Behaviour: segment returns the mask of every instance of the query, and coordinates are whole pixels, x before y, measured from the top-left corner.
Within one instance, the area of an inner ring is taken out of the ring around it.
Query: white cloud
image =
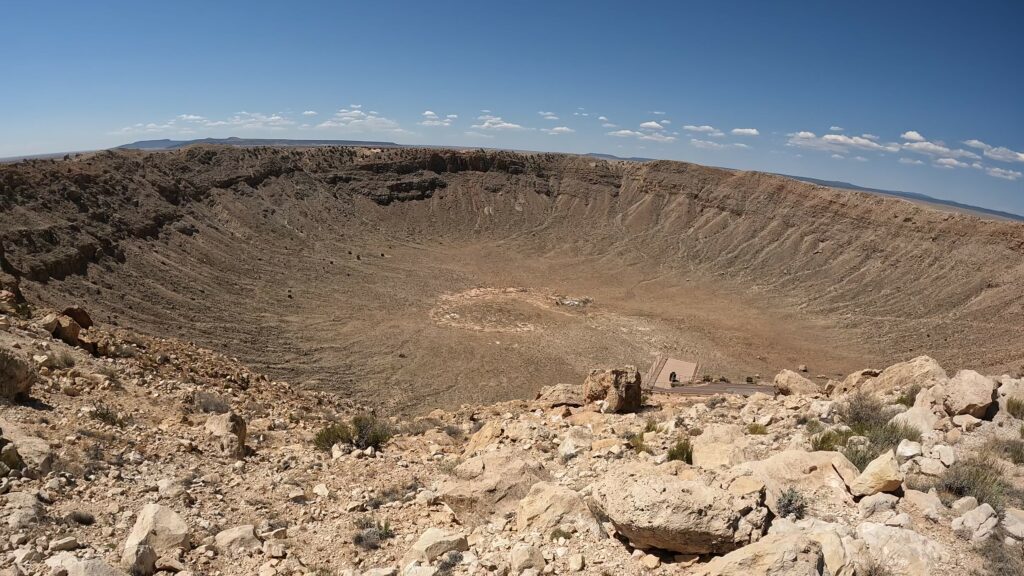
[[[422,113],[423,119],[418,124],[422,126],[431,127],[446,127],[451,125],[453,120],[456,115],[448,115],[442,118],[436,113],[430,110],[427,110]]]
[[[878,140],[881,138],[878,136],[873,134],[867,133],[861,135],[862,138],[865,138],[871,140]]]
[[[608,132],[607,135],[626,138],[631,137],[641,140],[652,141],[663,143],[669,143],[674,142],[677,138],[673,136],[660,133],[642,132],[624,129]]]
[[[375,111],[363,112],[360,105],[352,105],[348,108],[340,109],[329,118],[315,127],[319,129],[358,133],[408,133],[394,120],[381,116]]]
[[[787,145],[792,146],[825,151],[842,154],[846,154],[852,149],[880,152],[898,152],[900,148],[899,144],[893,143],[878,143],[871,139],[860,136],[850,136],[839,134],[826,134],[820,137],[808,130],[789,134]]]
[[[856,156],[853,159],[859,162],[867,162],[870,160],[869,159],[863,156],[858,156],[860,155]]]
[[[182,114],[176,117],[178,118],[176,119],[188,122],[200,122],[206,120],[206,118],[202,116],[198,115],[190,114]]]
[[[844,130],[842,127],[835,125],[829,127],[830,131],[841,132]]]
[[[735,128],[731,130],[732,135],[753,136],[759,136],[759,131],[755,128]]]
[[[606,122],[602,124],[602,127],[607,128],[618,128],[618,125],[610,122]]]
[[[487,134],[474,131],[467,131],[463,133],[468,137],[477,138],[491,139],[495,137],[491,134]]]
[[[651,111],[652,114],[657,115],[664,115],[667,113],[663,111]]]
[[[1014,151],[1004,147],[994,147],[984,151],[985,156],[992,159],[1005,162],[1024,162],[1024,153]]]
[[[446,118],[451,119],[456,119],[459,117],[458,114],[448,114],[447,113]]]
[[[915,165],[920,165],[925,163],[920,160],[911,158],[902,157],[898,160],[900,164]]]
[[[709,149],[718,150],[731,148],[750,149],[748,145],[742,143],[726,144],[714,141],[691,138],[690,143],[694,147],[702,149]]]
[[[683,129],[689,132],[702,133],[707,134],[713,137],[723,137],[725,133],[712,126],[706,125],[684,125]]]
[[[947,168],[965,168],[969,165],[953,158],[940,158],[934,161],[934,165],[938,167]]]
[[[943,144],[927,141],[916,141],[903,144],[903,149],[927,155],[943,157],[980,159],[976,153],[961,149],[951,149]]]
[[[547,120],[553,120],[551,121],[559,120],[559,118],[556,114],[552,112],[538,111],[538,115]]]
[[[607,122],[609,121],[608,118],[602,115],[603,116],[598,116],[598,120],[603,122]]]
[[[361,104],[351,104],[350,103],[349,108],[355,109],[359,109],[363,107],[362,106]]]
[[[658,122],[652,121],[647,121],[640,124],[640,128],[645,129],[658,130],[662,130],[663,128]]]
[[[470,126],[473,128],[484,130],[504,130],[514,131],[526,129],[521,125],[506,121],[501,117],[488,114],[483,114],[476,119],[481,123]]]
[[[907,131],[901,134],[901,138],[905,140],[916,142],[920,142],[926,140],[919,132],[911,130],[912,131]]]
[[[541,129],[541,131],[551,135],[566,134],[573,133],[576,131],[566,126],[559,126],[554,128],[548,129]]]
[[[845,156],[842,155],[837,153],[833,153],[831,156],[831,158],[840,160],[845,159]]]
[[[1008,170],[996,167],[986,168],[986,173],[993,177],[1013,181],[1020,179],[1024,175],[1020,171]]]
[[[304,116],[316,116],[318,113],[315,111],[311,110],[307,110],[302,112],[303,117]]]
[[[991,146],[979,140],[975,139],[973,139],[962,142],[966,145],[973,148],[985,150],[991,148]]]

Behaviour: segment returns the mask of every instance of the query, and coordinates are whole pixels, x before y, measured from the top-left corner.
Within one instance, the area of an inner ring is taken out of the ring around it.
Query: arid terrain
[[[1024,361],[1024,225],[944,212],[863,193],[837,191],[766,174],[737,172],[674,162],[627,163],[567,155],[413,149],[195,147],[167,152],[107,151],[54,160],[31,160],[0,166],[0,232],[5,268],[22,278],[22,291],[34,301],[58,308],[72,301],[87,307],[98,320],[157,336],[175,336],[230,354],[277,378],[414,414],[460,401],[487,402],[528,397],[545,384],[576,381],[594,365],[631,363],[644,370],[659,352],[700,362],[703,374],[741,379],[806,364],[813,374],[831,377],[928,353],[946,365],[999,371],[1020,369]],[[590,298],[585,306],[558,306],[558,298]]]
[[[1008,576],[1024,573],[1024,226],[763,175],[668,162],[626,163],[563,155],[364,148],[250,149],[200,146],[165,152],[111,151],[0,167],[0,576],[539,576],[543,574],[726,576]],[[652,390],[640,377],[658,354],[700,361],[702,381],[670,392]]]

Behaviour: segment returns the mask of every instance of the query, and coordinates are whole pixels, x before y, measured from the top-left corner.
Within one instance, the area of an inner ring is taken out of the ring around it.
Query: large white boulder
[[[943,403],[948,415],[968,414],[977,418],[985,418],[996,400],[996,381],[972,370],[961,370],[950,380],[946,388],[946,395]]]
[[[130,566],[135,565],[138,554],[137,548],[141,546],[147,546],[153,549],[159,557],[172,553],[179,548],[188,549],[190,541],[188,526],[176,512],[169,508],[152,502],[143,507],[138,514],[136,521],[124,544],[123,564]]]

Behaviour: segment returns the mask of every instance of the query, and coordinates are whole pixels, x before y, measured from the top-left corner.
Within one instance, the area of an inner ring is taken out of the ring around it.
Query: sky
[[[864,186],[911,191],[1024,215],[1024,1],[701,2],[481,2],[477,1],[271,2],[0,1],[5,31],[0,37],[0,157],[105,148],[141,139],[218,137],[352,139],[651,157],[852,182]]]

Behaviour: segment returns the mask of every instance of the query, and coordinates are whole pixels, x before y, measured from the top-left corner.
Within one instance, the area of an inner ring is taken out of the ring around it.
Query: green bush
[[[806,429],[808,433],[813,434],[818,434],[824,430],[824,426],[820,420],[816,419],[811,419],[806,422]]]
[[[917,396],[923,388],[920,384],[914,384],[909,387],[897,398],[896,402],[908,407],[913,407]]]
[[[687,437],[679,440],[668,450],[667,457],[669,461],[682,461],[688,464],[692,464],[692,455],[693,449],[690,439]]]
[[[1018,465],[1024,464],[1024,440],[1008,439],[1010,440],[994,440],[990,442],[988,447],[996,454],[1003,458],[1012,462]]]
[[[653,432],[657,431],[658,421],[652,417],[650,417],[645,420],[644,432]]]
[[[753,435],[762,435],[767,434],[768,430],[766,426],[762,424],[756,423],[750,423],[747,428],[747,433]]]
[[[977,456],[971,456],[956,462],[945,470],[938,483],[939,489],[955,497],[973,496],[980,502],[989,504],[995,508],[1001,509],[1011,489],[1006,479],[1006,471],[1003,465],[995,458],[989,454],[984,454]]]
[[[779,516],[784,517],[793,516],[798,519],[804,518],[807,506],[805,497],[793,487],[790,487],[780,494],[776,505]]]
[[[1006,402],[1007,412],[1016,419],[1024,419],[1024,399],[1013,397],[1009,397]]]
[[[127,420],[112,408],[101,404],[90,414],[93,419],[117,427],[122,428],[127,424]]]
[[[642,452],[651,453],[650,448],[645,443],[643,433],[628,433],[625,438],[629,446],[638,454]]]
[[[813,451],[838,451],[844,447],[848,438],[852,435],[852,431],[840,432],[833,430],[828,430],[811,437],[810,442]]]
[[[329,451],[333,445],[338,443],[349,444],[360,449],[371,447],[378,449],[392,437],[392,430],[387,422],[369,413],[353,416],[351,424],[335,423],[327,426],[319,431],[314,438],[314,445],[321,450]]]
[[[550,541],[557,541],[560,539],[564,539],[569,540],[573,535],[559,527],[556,527],[550,534]]]
[[[358,547],[370,550],[377,549],[383,541],[394,537],[394,532],[386,520],[383,522],[373,521],[368,525],[364,522],[357,522],[357,526],[361,525],[366,526],[353,536],[353,543]]]

